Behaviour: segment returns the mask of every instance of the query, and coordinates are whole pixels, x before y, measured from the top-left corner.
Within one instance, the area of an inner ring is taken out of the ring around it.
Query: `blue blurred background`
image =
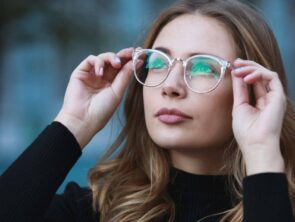
[[[117,51],[122,48],[141,45],[145,34],[151,23],[162,9],[174,2],[173,0],[90,0],[86,1],[68,0],[34,1],[35,0],[20,1],[2,0],[0,4],[0,99],[1,106],[0,111],[0,175],[13,162],[57,114],[62,104],[65,90],[72,71],[88,54],[97,54],[107,51]],[[295,99],[295,40],[295,0],[248,0],[260,8],[275,34],[279,43],[288,76],[291,98]],[[82,156],[73,168],[58,191],[61,192],[68,181],[73,180],[83,186],[87,185],[87,172],[96,162],[101,153],[114,139],[121,128],[120,119],[121,108],[108,124],[91,142],[83,152]]]

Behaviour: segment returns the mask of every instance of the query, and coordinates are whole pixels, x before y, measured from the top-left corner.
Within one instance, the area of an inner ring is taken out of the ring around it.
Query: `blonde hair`
[[[152,221],[167,216],[167,221],[173,221],[175,214],[175,206],[166,189],[169,181],[171,162],[167,151],[158,147],[152,140],[148,134],[143,116],[143,103],[142,86],[133,80],[129,88],[125,105],[126,123],[118,137],[97,165],[93,167],[89,173],[89,181],[93,194],[93,208],[99,212],[101,222],[126,222],[137,221],[141,222]],[[177,3],[162,13],[154,23],[146,39],[144,47],[151,48],[159,33],[165,25],[180,15],[198,13],[215,19],[221,23],[231,34],[235,41],[235,49],[240,58],[252,60],[278,73],[286,94],[288,96],[286,77],[280,53],[276,40],[271,30],[265,21],[259,15],[256,10],[249,6],[236,0],[185,0]],[[245,164],[242,155],[234,138],[223,154],[226,159],[225,170],[234,176],[228,179],[229,188],[237,201],[232,209],[225,211],[220,221],[241,222],[243,218],[243,194],[242,181],[246,175]],[[295,115],[290,99],[288,99],[286,112],[281,133],[281,150],[286,166],[285,171],[287,176],[289,192],[294,214],[295,209],[295,191],[294,174],[295,154],[294,149],[295,141]],[[255,103],[252,89],[250,89],[251,104]]]

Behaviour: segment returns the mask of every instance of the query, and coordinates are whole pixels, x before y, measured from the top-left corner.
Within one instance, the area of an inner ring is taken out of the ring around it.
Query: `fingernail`
[[[116,57],[115,58],[115,62],[116,64],[120,64],[121,62],[120,58]]]
[[[240,58],[237,58],[235,61],[235,63],[238,63],[244,61]]]
[[[243,67],[236,67],[238,68],[234,68],[234,72],[236,73],[239,72],[245,68]]]
[[[237,67],[233,70],[239,71],[243,69],[244,69],[243,65],[242,67]]]

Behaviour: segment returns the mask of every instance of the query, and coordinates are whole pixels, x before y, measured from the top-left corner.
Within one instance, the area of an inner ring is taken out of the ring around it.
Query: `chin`
[[[209,139],[211,138],[205,136],[197,138],[196,136],[191,136],[193,137],[189,138],[183,136],[179,137],[175,136],[171,136],[171,134],[168,136],[167,136],[159,134],[155,135],[150,135],[153,142],[159,146],[159,147],[170,150],[174,149],[175,150],[185,150],[189,151],[196,150],[213,150],[221,147],[225,147],[228,142],[229,141],[224,141],[224,139],[223,138],[219,140]]]
[[[184,150],[189,149],[197,149],[197,147],[202,147],[202,145],[200,144],[196,144],[196,140],[192,142],[192,141],[190,142],[183,137],[180,138],[168,136],[168,137],[161,136],[161,138],[158,134],[158,136],[152,136],[151,134],[151,138],[155,144],[156,144],[160,147],[166,149],[180,149]]]

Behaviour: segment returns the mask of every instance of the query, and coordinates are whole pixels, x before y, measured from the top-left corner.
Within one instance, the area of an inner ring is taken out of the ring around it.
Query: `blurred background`
[[[162,9],[170,5],[175,0],[90,0],[86,1],[74,0],[57,0],[45,1],[28,0],[24,1],[10,0],[1,0],[0,5],[0,138],[0,175],[15,160],[47,125],[51,123],[61,107],[65,90],[72,71],[88,54],[97,54],[107,51],[117,51],[126,47],[142,45],[142,41],[151,23]],[[275,33],[280,47],[288,76],[290,92],[293,102],[295,97],[295,13],[295,0],[247,0],[259,8]],[[122,120],[121,107],[108,124],[91,142],[83,152],[82,156],[73,168],[60,188],[59,192],[63,191],[65,184],[74,180],[82,186],[87,186],[87,172],[94,165],[101,154],[112,142],[120,130]]]

